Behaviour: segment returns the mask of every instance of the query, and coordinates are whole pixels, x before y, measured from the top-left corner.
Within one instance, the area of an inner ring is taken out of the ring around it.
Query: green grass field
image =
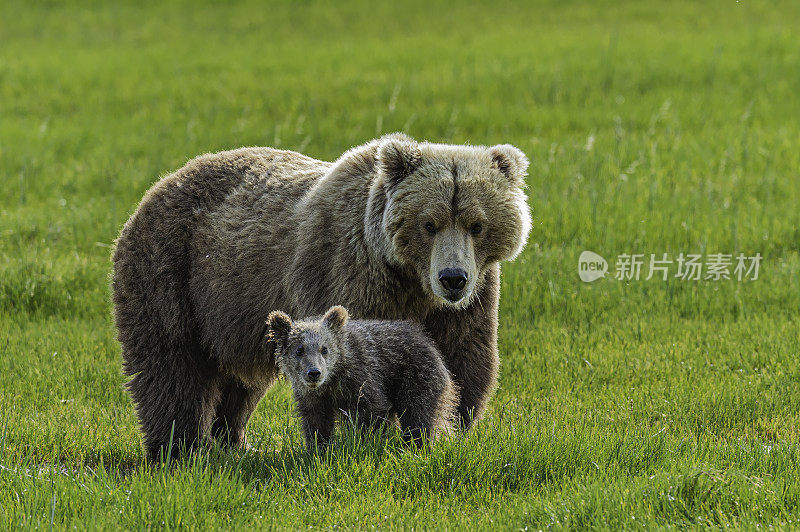
[[[384,528],[513,529],[800,526],[800,209],[800,3],[760,1],[504,2],[454,4],[437,0],[387,5],[272,2],[221,6],[179,3],[12,2],[0,6],[0,443],[0,529],[33,528]],[[205,451],[168,469],[145,466],[132,405],[124,390],[109,296],[110,251],[118,231],[150,184],[197,154],[247,145],[272,145],[328,159],[379,134],[397,130],[438,142],[489,144],[510,142],[532,158],[527,187],[535,221],[531,239],[521,258],[504,266],[500,335],[502,375],[487,416],[476,430],[418,453],[400,446],[397,437],[364,439],[346,430],[326,456],[306,454],[285,383],[272,388],[249,424],[250,452]],[[578,255],[592,249],[612,263],[622,253],[762,254],[761,272],[755,281],[600,280],[588,285],[578,280]]]

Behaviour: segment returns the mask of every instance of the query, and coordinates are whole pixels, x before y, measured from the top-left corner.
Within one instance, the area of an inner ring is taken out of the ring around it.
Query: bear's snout
[[[467,282],[468,278],[466,271],[460,268],[445,268],[438,273],[438,279],[443,288],[447,291],[447,296],[449,300],[456,301],[461,298],[461,292],[464,288]]]
[[[307,371],[307,380],[311,383],[317,383],[320,379],[321,375],[321,371],[320,370],[316,368],[312,368]]]

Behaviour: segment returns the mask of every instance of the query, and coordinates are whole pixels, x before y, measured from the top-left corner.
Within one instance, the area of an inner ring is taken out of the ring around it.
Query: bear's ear
[[[285,344],[292,327],[292,320],[286,313],[279,311],[274,311],[269,314],[267,321],[268,331],[268,339],[277,343]]]
[[[341,329],[346,323],[349,317],[348,311],[343,307],[338,305],[332,307],[327,311],[322,320],[323,326],[335,332]]]
[[[412,173],[418,168],[421,161],[422,155],[417,143],[408,137],[395,136],[385,139],[378,147],[376,157],[378,172],[382,175],[387,192],[389,192],[406,177]]]
[[[505,144],[491,147],[489,150],[492,160],[492,165],[509,179],[515,186],[523,186],[525,174],[530,162],[522,151],[511,145]]]

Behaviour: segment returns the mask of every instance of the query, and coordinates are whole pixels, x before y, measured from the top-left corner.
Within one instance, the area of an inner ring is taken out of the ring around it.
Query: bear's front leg
[[[228,379],[221,391],[219,404],[216,409],[215,417],[211,430],[212,434],[222,445],[237,448],[247,448],[245,433],[247,424],[258,403],[265,393],[265,387],[249,387],[235,379]]]
[[[333,434],[335,418],[334,412],[332,408],[319,406],[318,408],[305,408],[300,411],[302,428],[306,442],[307,449],[311,451],[315,450],[318,446],[322,447],[329,443]]]
[[[466,429],[482,416],[488,401],[497,386],[499,363],[497,340],[500,264],[495,264],[487,270],[484,280],[470,306],[462,310],[444,308],[431,312],[424,321],[425,327],[442,354],[444,362],[460,389],[460,400],[457,410],[460,426]]]

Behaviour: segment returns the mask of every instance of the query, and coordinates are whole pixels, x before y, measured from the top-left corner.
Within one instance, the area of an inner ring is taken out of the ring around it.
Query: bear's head
[[[520,150],[510,145],[481,147],[420,143],[399,134],[383,138],[376,149],[377,176],[370,195],[385,194],[381,223],[389,258],[417,276],[425,292],[438,303],[458,308],[469,305],[476,292],[476,287],[488,267],[498,262],[515,258],[525,245],[531,226],[529,206],[523,190],[528,161]]]
[[[347,310],[339,305],[329,309],[320,321],[293,321],[290,316],[280,311],[272,311],[267,318],[268,339],[275,343],[275,352],[277,364],[281,371],[289,380],[294,390],[301,393],[321,389],[328,383],[344,346],[341,333],[349,317]]]

